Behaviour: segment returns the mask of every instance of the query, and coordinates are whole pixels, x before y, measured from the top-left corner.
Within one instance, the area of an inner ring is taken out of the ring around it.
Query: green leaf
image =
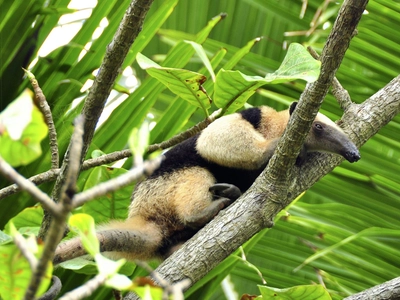
[[[290,46],[285,58],[280,67],[276,72],[267,75],[263,78],[259,76],[248,76],[238,71],[229,71],[222,69],[218,72],[215,87],[215,97],[214,101],[217,107],[222,108],[227,108],[227,112],[234,112],[244,105],[249,98],[253,95],[258,88],[266,84],[274,84],[292,81],[298,79],[302,79],[310,82],[315,80],[319,77],[320,62],[313,59],[303,46],[293,43]]]
[[[280,289],[264,286],[259,286],[262,296],[262,300],[296,300],[301,299],[314,300],[312,299],[319,300],[332,300],[329,294],[323,286],[319,285],[304,285],[285,289]]]
[[[184,41],[190,44],[194,49],[197,55],[198,55],[202,62],[209,72],[211,76],[213,81],[215,81],[215,74],[212,66],[203,47],[199,44],[192,41]]]
[[[289,47],[288,51],[279,69],[272,74],[267,74],[265,79],[271,83],[276,83],[290,81],[297,79],[302,79],[308,82],[313,82],[317,80],[319,75],[320,71],[321,62],[313,58],[303,46],[297,43],[292,43]]]
[[[95,258],[99,272],[99,273],[107,278],[106,285],[112,288],[119,290],[126,290],[132,287],[132,283],[130,279],[126,276],[117,273],[120,269],[125,263],[125,259],[121,259],[117,261],[111,260],[103,256],[99,253],[100,254],[96,254]]]
[[[76,273],[88,275],[94,275],[98,274],[98,270],[97,263],[92,260],[85,259],[85,257],[79,257],[63,262],[58,265],[64,269],[72,270]],[[125,275],[130,276],[136,268],[135,264],[131,262],[125,262],[125,264],[119,269],[118,273],[121,274]]]
[[[30,283],[32,272],[31,268],[26,258],[22,254],[19,248],[14,244],[0,245],[0,265],[2,266],[0,269],[0,295],[2,299],[23,299],[23,296]],[[25,238],[24,246],[29,253],[33,254],[37,259],[41,254],[43,245],[38,244],[35,237],[32,235],[26,239]],[[52,264],[50,263],[43,277],[36,295],[40,295],[44,293],[49,285],[51,280],[52,269]],[[10,225],[11,236],[16,236],[18,235],[20,239],[24,239],[12,223]]]
[[[140,299],[145,300],[159,300],[163,299],[163,292],[162,288],[156,287],[151,287],[150,285],[146,285],[143,287],[141,286],[133,288],[132,290],[138,295],[139,295]]]
[[[32,92],[26,89],[16,100],[9,104],[6,108],[0,115],[0,154],[7,162],[13,166],[26,165],[33,161],[41,155],[42,151],[41,152],[40,142],[46,137],[48,129],[43,119],[43,115],[33,103],[32,98]]]
[[[0,231],[0,245],[2,245],[10,243],[12,241],[12,237],[8,235],[2,231]]]
[[[100,249],[100,245],[96,235],[95,225],[94,220],[90,215],[86,214],[79,213],[79,214],[72,215],[69,219],[69,224],[72,230],[78,233],[81,239],[83,245],[86,251],[93,256],[99,253]]]
[[[32,206],[34,207],[29,207],[20,212],[17,216],[13,217],[6,225],[4,230],[6,234],[10,234],[11,230],[10,225],[14,224],[17,229],[21,232],[28,233],[28,231],[33,232],[31,233],[36,233],[40,227],[43,217],[43,210],[41,206]]]
[[[146,152],[149,145],[150,137],[150,133],[149,126],[148,122],[144,122],[139,128],[137,127],[133,128],[129,137],[129,146],[134,156],[135,161],[135,165],[139,165],[139,164],[143,163],[143,157]]]
[[[90,275],[94,275],[98,274],[98,271],[97,264],[92,260],[85,259],[84,257],[78,257],[58,264],[58,266],[64,269],[71,270],[72,270],[76,273]]]
[[[143,55],[138,52],[137,61],[141,68],[146,70],[148,74],[160,81],[174,93],[183,99],[194,105],[203,109],[207,115],[207,109],[211,107],[211,104],[207,94],[202,85],[206,80],[205,76],[201,74],[187,70],[181,69],[162,67],[160,66]]]

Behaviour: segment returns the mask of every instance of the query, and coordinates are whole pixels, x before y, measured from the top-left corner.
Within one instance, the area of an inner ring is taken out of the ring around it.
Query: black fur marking
[[[256,107],[248,109],[239,112],[243,118],[251,124],[252,124],[255,129],[257,129],[260,127],[261,121],[262,115],[261,117],[261,112],[260,108]]]
[[[165,154],[165,158],[158,169],[152,174],[150,178],[154,178],[166,174],[185,168],[196,167],[201,167],[210,171],[216,179],[216,183],[227,183],[235,185],[243,192],[247,190],[265,167],[264,166],[257,170],[246,170],[221,166],[217,164],[206,160],[198,154],[195,147],[199,135],[197,135],[179,144],[167,152]]]
[[[290,106],[289,111],[289,113],[291,116],[296,107],[298,102],[293,102]]]
[[[185,168],[197,166],[202,167],[206,167],[205,160],[197,153],[196,148],[196,143],[199,135],[194,136],[177,145],[173,148],[168,151],[164,154],[165,158],[162,162],[160,166],[149,178],[153,178],[174,172],[174,171],[179,170]]]

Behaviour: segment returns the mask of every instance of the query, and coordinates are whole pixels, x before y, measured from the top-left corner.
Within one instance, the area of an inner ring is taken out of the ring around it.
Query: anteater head
[[[341,128],[326,116],[321,113],[318,113],[306,138],[304,145],[307,152],[327,152],[341,155],[347,160],[352,163],[358,161],[361,157],[358,149],[356,146],[343,131]],[[291,113],[294,109],[293,104],[290,109]]]

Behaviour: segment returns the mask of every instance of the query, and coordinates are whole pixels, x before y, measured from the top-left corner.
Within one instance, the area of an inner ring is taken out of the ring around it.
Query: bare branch
[[[76,189],[76,182],[80,171],[81,163],[81,157],[83,145],[83,138],[84,132],[83,130],[85,122],[84,116],[80,115],[75,120],[75,129],[71,139],[70,150],[69,155],[67,155],[63,162],[68,165],[67,167],[66,178],[64,186],[62,189],[61,201],[60,201],[64,209],[71,211],[72,209],[72,199],[75,193]]]
[[[31,270],[35,270],[37,266],[38,261],[37,259],[32,252],[28,249],[26,240],[23,237],[18,231],[14,236],[13,239],[16,246],[18,247],[22,254],[27,260],[30,266]]]
[[[115,80],[119,73],[123,62],[131,46],[140,32],[146,15],[153,1],[154,0],[132,0],[122,20],[112,41],[108,46],[101,66],[88,95],[84,105],[82,113],[85,117],[86,122],[85,124],[83,141],[84,145],[82,152],[82,157],[85,157],[88,149],[91,143],[98,120],[103,110],[104,106],[114,84]]]
[[[35,185],[39,185],[46,182],[50,182],[55,180],[60,172],[60,169],[52,169],[47,171],[31,177],[26,179]],[[21,189],[17,184],[13,184],[13,185],[8,186],[0,190],[0,200],[1,200],[7,197],[20,191],[21,191]]]
[[[138,179],[144,174],[150,174],[154,172],[154,170],[158,168],[162,160],[162,156],[160,156],[155,159],[150,161],[145,161],[142,165],[135,168],[122,175],[103,183],[99,184],[94,187],[84,191],[76,195],[73,199],[73,208],[79,207],[85,203],[103,195],[113,192],[126,186]]]
[[[82,148],[82,141],[84,121],[83,116],[78,116],[75,121],[75,129],[71,141],[70,153],[66,155],[68,158],[64,160],[64,166],[67,170],[67,177],[64,184],[61,188],[62,193],[60,202],[61,210],[58,216],[52,219],[46,238],[43,252],[36,269],[34,271],[27,290],[26,290],[24,299],[28,300],[33,299],[40,284],[41,279],[44,275],[50,261],[53,260],[55,249],[63,236],[65,229],[66,218],[72,209],[71,200],[74,194],[76,181],[79,173],[80,167]]]
[[[351,97],[350,96],[347,90],[343,88],[343,87],[335,76],[333,79],[332,84],[332,93],[333,95],[337,100],[343,111],[345,111],[352,103]],[[319,60],[319,56],[317,52],[311,47],[310,46],[306,48],[312,56],[317,60]]]
[[[349,94],[347,90],[343,88],[343,87],[340,83],[336,77],[334,77],[332,84],[332,93],[333,95],[337,100],[339,104],[343,111],[346,111],[351,105],[353,103]]]
[[[93,278],[88,281],[84,284],[73,290],[72,291],[67,293],[63,296],[58,299],[60,300],[76,300],[91,296],[95,290],[105,283],[107,279],[104,275],[98,274]]]
[[[345,298],[343,300],[362,300],[366,299],[383,300],[393,300],[400,299],[400,276],[394,279],[373,287],[364,291]]]
[[[326,165],[332,167],[338,164],[341,160],[319,160],[319,166],[307,169],[302,168],[301,177],[296,168],[292,168],[305,138],[316,115],[320,105],[329,88],[335,73],[341,62],[355,28],[365,8],[367,1],[356,0],[344,2],[327,43],[321,56],[322,66],[321,74],[318,81],[307,86],[294,113],[295,117],[290,120],[289,128],[279,143],[277,151],[268,165],[267,171],[262,174],[248,191],[232,205],[219,214],[180,249],[171,255],[157,270],[164,278],[172,282],[176,282],[188,277],[193,283],[197,281],[246,241],[263,228],[272,225],[272,221],[278,212],[295,198],[297,194],[310,187],[298,182],[294,183],[297,177],[301,179],[306,171],[313,174],[318,173],[321,177],[321,167]],[[359,118],[357,122],[351,121],[352,129],[357,130],[358,126],[362,127],[366,119]],[[348,125],[350,121],[346,119],[343,124]],[[374,133],[369,133],[369,138]],[[346,111],[349,115],[351,110]],[[378,117],[382,119],[382,114]],[[400,97],[396,100],[400,101]]]
[[[38,298],[38,300],[52,300],[56,299],[56,296],[60,293],[62,286],[62,284],[59,278],[58,277],[53,275],[52,278],[52,284],[48,291]]]
[[[42,113],[44,117],[49,130],[49,134],[51,157],[51,169],[55,169],[59,168],[59,154],[58,149],[57,134],[50,107],[43,92],[38,83],[34,75],[30,71],[23,69],[27,75],[34,89],[36,103]]]
[[[38,201],[40,203],[54,215],[59,215],[60,209],[57,204],[53,202],[49,196],[43,192],[38,188],[30,181],[18,173],[5,161],[0,157],[0,173],[1,173],[12,182],[15,182],[19,189],[23,190],[27,192],[32,196],[34,200]]]
[[[222,110],[220,109],[211,114],[211,115],[204,120],[194,126],[183,132],[175,136],[170,139],[159,144],[156,144],[149,146],[148,151],[150,153],[160,149],[166,149],[175,145],[199,133],[211,123],[221,116],[222,114]]]

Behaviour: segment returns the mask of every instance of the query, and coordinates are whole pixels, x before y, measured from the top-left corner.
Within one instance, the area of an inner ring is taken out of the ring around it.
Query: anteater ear
[[[289,113],[291,116],[296,107],[298,102],[293,102],[290,106],[289,111]]]

